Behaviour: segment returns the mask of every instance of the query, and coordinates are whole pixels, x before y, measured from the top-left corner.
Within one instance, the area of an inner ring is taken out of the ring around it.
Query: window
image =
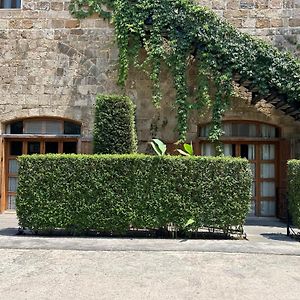
[[[279,132],[278,128],[270,125],[257,123],[250,123],[245,122],[241,123],[233,122],[224,122],[222,125],[223,133],[224,131],[223,137],[239,137],[250,138],[255,137],[259,138],[259,137],[267,139],[270,138],[275,138],[279,137]],[[210,130],[210,123],[200,128],[199,132],[201,137],[208,137]]]
[[[47,120],[39,119],[27,119],[22,121],[18,121],[11,123],[6,126],[6,134],[31,134],[54,135],[81,135],[81,127],[79,124],[68,121],[59,120],[51,119]]]
[[[0,9],[17,9],[21,8],[21,0],[0,0]]]

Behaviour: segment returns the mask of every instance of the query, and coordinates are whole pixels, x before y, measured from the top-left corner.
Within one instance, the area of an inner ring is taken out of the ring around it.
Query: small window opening
[[[10,133],[13,134],[23,134],[23,121],[17,121],[19,122],[12,123],[10,126]]]
[[[68,121],[59,120],[51,119],[47,119],[45,120],[36,118],[38,119],[27,119],[20,121],[18,121],[11,123],[6,126],[6,134],[33,134],[54,135],[81,135],[81,125]]]
[[[17,9],[21,8],[21,0],[0,0],[0,9]]]
[[[77,124],[71,122],[65,121],[64,124],[64,134],[80,135],[81,133],[81,126]]]

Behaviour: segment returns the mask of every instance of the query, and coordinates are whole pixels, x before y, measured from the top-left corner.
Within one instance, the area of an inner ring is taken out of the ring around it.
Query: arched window
[[[18,156],[22,155],[59,153],[74,154],[80,152],[80,145],[81,125],[73,121],[51,118],[29,118],[27,119],[13,121],[5,125],[5,133],[3,136],[5,140],[5,164],[4,168],[5,172],[5,189],[2,193],[2,198],[4,202],[4,209],[15,209],[15,202],[18,183],[18,171],[19,165],[17,159]]]
[[[234,137],[239,138],[237,137],[246,138],[279,138],[280,134],[279,128],[275,126],[263,123],[245,122],[236,122],[232,121],[232,122],[229,121],[222,124],[222,128],[224,133],[223,138]],[[209,123],[205,125],[200,127],[199,136],[203,138],[207,138],[209,134],[211,126]]]
[[[56,119],[41,119],[37,118],[35,119],[26,119],[13,122],[9,123],[6,127],[6,134],[31,134],[52,135],[80,135],[81,131],[81,126],[75,122],[67,121]]]

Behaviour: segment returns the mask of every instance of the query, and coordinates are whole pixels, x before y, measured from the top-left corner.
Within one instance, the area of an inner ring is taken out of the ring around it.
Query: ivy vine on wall
[[[119,76],[118,83],[124,86],[127,78],[128,70],[131,61],[135,62],[136,65],[151,70],[150,77],[153,83],[153,101],[155,105],[159,105],[161,98],[160,80],[161,64],[166,64],[171,72],[176,93],[176,101],[178,112],[178,128],[180,139],[184,141],[187,130],[187,122],[189,109],[200,109],[205,105],[212,104],[212,126],[209,138],[216,143],[222,134],[221,125],[221,119],[233,93],[233,79],[237,76],[243,80],[250,80],[256,91],[262,95],[267,95],[275,91],[278,94],[283,95],[287,103],[297,105],[300,100],[300,63],[288,53],[283,53],[265,42],[240,32],[228,23],[218,17],[215,13],[188,0],[73,0],[70,6],[71,13],[78,18],[85,18],[95,13],[104,18],[112,18],[115,26],[116,37],[119,49]],[[191,57],[198,69],[197,96],[191,99],[188,90],[187,70]],[[209,82],[208,78],[214,82],[217,90],[211,102],[208,87]],[[142,47],[147,51],[147,59],[139,62],[139,51]]]

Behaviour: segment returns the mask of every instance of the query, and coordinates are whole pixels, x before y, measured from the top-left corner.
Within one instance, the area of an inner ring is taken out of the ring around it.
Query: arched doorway
[[[79,153],[79,139],[81,135],[81,125],[76,122],[68,120],[52,118],[29,118],[27,119],[13,121],[5,125],[5,134],[3,134],[3,145],[4,150],[1,195],[1,211],[15,209],[15,202],[18,183],[18,164],[17,157],[24,154],[30,155],[35,154],[62,153]]]
[[[285,213],[280,197],[286,188],[286,174],[285,165],[286,161],[289,157],[289,148],[284,151],[279,151],[284,146],[290,148],[281,138],[280,128],[273,125],[257,122],[225,121],[223,125],[224,134],[221,140],[223,145],[224,156],[240,157],[248,159],[250,163],[253,177],[252,188],[252,202],[250,215],[261,216],[283,216]],[[214,155],[214,147],[208,140],[208,136],[210,129],[210,125],[206,124],[199,127],[199,139],[200,143],[199,152],[200,155],[209,156]],[[280,163],[284,160],[284,164]]]

